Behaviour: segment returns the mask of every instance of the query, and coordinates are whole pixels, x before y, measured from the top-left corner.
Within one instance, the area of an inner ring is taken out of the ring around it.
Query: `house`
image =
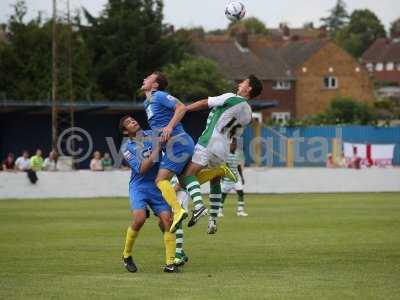
[[[195,41],[195,50],[196,54],[216,61],[221,71],[228,80],[239,81],[251,74],[255,74],[262,80],[264,89],[260,99],[274,99],[280,102],[278,106],[263,113],[265,117],[284,122],[291,118],[299,119],[319,113],[324,112],[329,105],[333,98],[340,96],[348,96],[361,101],[372,102],[374,98],[372,85],[368,73],[357,61],[329,39],[323,38],[306,40],[288,41],[280,44],[272,43],[269,37],[248,36],[245,31],[235,32],[235,37],[219,36],[208,36]]]
[[[361,62],[368,70],[373,77],[375,81],[384,85],[400,86],[400,38],[391,39],[385,38],[379,38],[365,51],[361,58]]]

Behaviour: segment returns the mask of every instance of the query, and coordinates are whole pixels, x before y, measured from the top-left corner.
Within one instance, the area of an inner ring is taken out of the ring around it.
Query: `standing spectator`
[[[90,163],[90,169],[93,171],[103,171],[101,156],[101,153],[99,151],[95,151],[93,155],[93,157]]]
[[[109,154],[110,153],[105,152],[103,157],[101,161],[102,161],[102,164],[103,170],[107,171],[112,170],[112,163],[113,165],[112,160]]]
[[[42,152],[39,148],[38,150],[37,148],[36,155],[32,156],[31,159],[31,166],[32,170],[38,172],[36,171],[41,171],[43,168],[43,163]]]
[[[15,167],[15,158],[13,153],[8,153],[7,157],[3,160],[2,165],[2,169],[5,171],[13,171]]]
[[[15,168],[19,171],[26,171],[31,169],[31,162],[29,158],[29,152],[25,150],[22,152],[22,156],[18,157],[16,161],[15,162]]]
[[[44,161],[43,168],[43,170],[48,171],[57,171],[57,162],[58,156],[56,152],[55,151],[51,151],[49,154],[49,158],[48,156]]]
[[[353,147],[353,157],[351,159],[348,167],[350,168],[359,169],[361,168],[361,159],[358,155],[358,152],[357,147]]]

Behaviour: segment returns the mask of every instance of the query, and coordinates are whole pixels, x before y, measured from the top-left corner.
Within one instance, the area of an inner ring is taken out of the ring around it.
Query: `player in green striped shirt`
[[[205,208],[200,190],[200,184],[195,176],[204,168],[217,166],[225,162],[229,153],[229,145],[232,138],[241,136],[245,126],[251,122],[252,118],[252,110],[247,100],[258,96],[262,90],[262,82],[253,75],[251,75],[239,84],[237,94],[229,93],[195,102],[187,107],[187,111],[196,111],[211,108],[207,121],[206,127],[196,145],[192,160],[185,170],[181,182],[189,193],[193,201],[194,207],[193,214],[188,224],[189,227],[194,225],[203,216],[207,214],[207,209]],[[215,234],[217,230],[217,218],[222,196],[221,193],[220,178],[214,178],[210,183],[210,217],[208,225],[208,234]]]
[[[244,210],[244,194],[243,190],[244,180],[242,169],[242,167],[240,164],[237,151],[237,143],[236,139],[233,139],[230,148],[230,152],[226,162],[229,167],[235,174],[238,178],[240,175],[240,180],[237,182],[232,181],[230,178],[224,177],[222,179],[221,188],[222,192],[222,196],[221,205],[219,210],[218,217],[223,217],[223,206],[228,193],[232,191],[236,191],[238,198],[237,216],[243,217],[247,217],[248,215]]]

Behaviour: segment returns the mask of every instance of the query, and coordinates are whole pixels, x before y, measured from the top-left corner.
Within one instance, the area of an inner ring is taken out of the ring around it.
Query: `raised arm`
[[[208,99],[204,99],[195,102],[187,106],[187,111],[192,112],[202,110],[208,109],[209,107],[208,103]]]
[[[176,104],[174,114],[167,127],[165,127],[162,131],[161,137],[163,142],[167,141],[170,137],[171,134],[173,130],[176,126],[183,118],[187,110],[186,106],[182,103],[178,101]]]

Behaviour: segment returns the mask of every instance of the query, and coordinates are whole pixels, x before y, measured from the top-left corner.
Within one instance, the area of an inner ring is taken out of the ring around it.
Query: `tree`
[[[357,101],[349,97],[338,97],[333,100],[330,105],[326,112],[322,115],[322,119],[325,119],[326,124],[353,124],[366,125],[374,123],[376,121],[376,117],[374,113],[372,108],[365,103]]]
[[[397,19],[391,23],[390,34],[392,38],[396,38],[400,37],[400,18]]]
[[[141,85],[143,78],[151,72],[161,68],[165,64],[179,62],[184,53],[188,51],[187,40],[170,32],[172,28],[162,23],[163,17],[163,4],[161,0],[109,0],[108,4],[99,17],[95,17],[83,10],[89,26],[81,26],[84,37],[94,54],[92,62],[97,82],[106,98],[112,100],[131,100],[136,98],[136,92]]]
[[[250,17],[244,19],[237,22],[232,22],[229,24],[228,31],[233,32],[238,29],[243,28],[245,28],[249,34],[259,34],[264,35],[268,34],[268,30],[265,25],[262,21],[255,17]]]
[[[348,23],[349,16],[346,9],[346,5],[344,1],[342,0],[338,0],[335,6],[330,10],[330,15],[327,17],[319,19],[321,20],[323,24],[328,30],[331,36],[333,36]]]
[[[201,57],[195,58],[187,55],[179,64],[169,64],[163,70],[167,76],[169,81],[169,91],[175,96],[185,102],[196,100],[210,96],[220,94],[227,91],[231,91],[233,87],[228,81],[226,81],[218,70],[216,63],[211,60]]]
[[[0,47],[0,91],[4,97],[14,100],[49,100],[51,95],[51,61],[52,55],[51,51],[52,37],[52,21],[43,21],[40,15],[36,18],[24,23],[24,17],[27,12],[25,1],[18,1],[14,7],[14,13],[10,18],[7,25],[8,37],[8,43],[3,43]],[[90,54],[83,41],[79,32],[72,32],[71,41],[73,50],[72,63],[74,91],[75,98],[83,99],[86,98],[88,88],[96,92],[96,88],[91,77]],[[69,98],[69,89],[67,77],[68,69],[65,63],[67,33],[70,31],[67,25],[59,23],[58,27],[59,57],[58,61],[60,82],[59,89],[59,95],[60,99],[65,99]]]
[[[339,32],[337,33],[336,37],[336,41],[345,49],[351,54],[356,57],[360,57],[371,44],[378,38],[387,36],[384,27],[381,22],[375,14],[371,11],[367,9],[363,10],[355,10],[351,15],[349,24]]]

